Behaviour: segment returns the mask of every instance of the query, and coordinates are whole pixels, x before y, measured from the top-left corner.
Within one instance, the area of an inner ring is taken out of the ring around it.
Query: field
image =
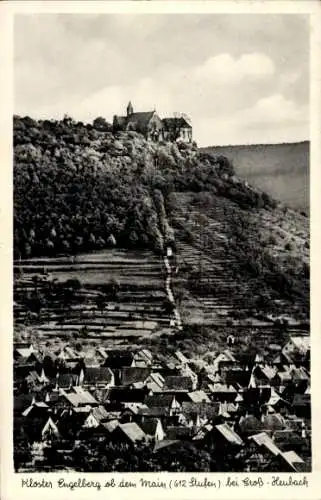
[[[308,212],[309,208],[309,141],[299,143],[287,144],[253,145],[210,147],[204,149],[212,151],[217,154],[223,155],[232,161],[237,175],[246,180],[251,184],[266,192],[276,199],[283,202],[290,207]]]
[[[15,298],[14,313],[17,333],[23,325],[28,325],[24,330],[44,344],[48,339],[52,342],[74,339],[90,340],[99,339],[125,341],[139,337],[157,335],[164,332],[169,327],[170,319],[169,315],[164,309],[164,302],[166,298],[163,259],[150,252],[134,252],[110,249],[86,254],[81,254],[76,257],[36,258],[15,262]],[[48,289],[53,297],[57,296],[51,291],[61,283],[76,279],[80,281],[81,288],[75,291],[73,299],[66,302],[65,296],[48,299]],[[47,298],[39,311],[33,312],[30,306],[35,297]],[[111,298],[106,291],[111,282],[117,283],[117,292]]]

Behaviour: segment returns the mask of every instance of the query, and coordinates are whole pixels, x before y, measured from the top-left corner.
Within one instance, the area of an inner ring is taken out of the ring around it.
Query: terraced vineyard
[[[247,333],[258,338],[257,344],[278,341],[279,331],[275,324],[276,319],[286,319],[288,326],[288,332],[294,334],[298,332],[309,334],[308,317],[302,311],[302,305],[299,298],[293,303],[275,295],[274,308],[280,312],[275,315],[257,307],[254,311],[250,299],[257,296],[259,283],[256,277],[246,276],[239,273],[240,262],[237,256],[231,257],[228,247],[230,243],[228,226],[233,206],[230,201],[218,197],[216,204],[204,215],[204,211],[193,202],[193,197],[186,194],[177,193],[180,208],[175,217],[175,227],[187,229],[193,236],[193,241],[187,242],[182,239],[180,229],[176,231],[177,240],[178,270],[174,285],[174,293],[181,289],[185,291],[180,307],[183,323],[213,327],[218,335],[218,329],[223,331],[225,327],[234,329],[234,335],[246,337]],[[279,214],[275,210],[271,224],[271,213],[263,210],[262,213],[252,215],[258,219],[262,233],[273,231],[273,234],[284,230],[284,224],[278,227]],[[308,252],[304,245],[306,238],[308,221],[302,217],[302,228],[286,222],[289,233],[298,242],[301,258],[308,258]],[[194,271],[197,275],[197,288],[193,287],[191,280]],[[269,250],[272,254],[278,241]],[[284,252],[284,259],[289,259],[288,252]]]
[[[59,338],[67,340],[71,336],[90,339],[127,339],[161,334],[168,329],[171,321],[171,313],[163,309],[166,298],[165,283],[165,271],[162,258],[150,252],[132,252],[112,249],[73,257],[46,258],[23,260],[14,264],[16,274],[14,316],[16,326],[29,324],[28,328],[29,332],[44,340]],[[80,280],[81,288],[76,291],[73,302],[67,304],[62,300],[48,302],[36,313],[30,313],[25,300],[40,294],[52,284],[66,283],[66,280]],[[117,297],[106,297],[106,287],[111,283],[118,283]]]

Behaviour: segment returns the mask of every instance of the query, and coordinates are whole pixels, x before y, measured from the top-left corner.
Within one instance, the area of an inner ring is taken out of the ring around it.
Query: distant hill
[[[212,147],[204,148],[205,150],[226,156],[233,164],[237,175],[247,180],[253,185],[261,189],[269,194],[276,199],[283,202],[290,207],[309,212],[309,154],[310,144],[308,140],[303,142],[278,144],[244,145]]]

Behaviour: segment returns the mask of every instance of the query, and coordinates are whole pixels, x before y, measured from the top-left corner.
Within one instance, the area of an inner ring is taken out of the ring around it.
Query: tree
[[[112,130],[112,125],[106,121],[106,119],[102,117],[97,117],[93,122],[93,128],[100,131],[111,132]]]

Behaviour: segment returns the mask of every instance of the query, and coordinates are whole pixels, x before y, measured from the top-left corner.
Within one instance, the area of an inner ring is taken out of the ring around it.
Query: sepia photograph
[[[13,20],[13,242],[13,453],[15,473],[56,472],[99,473],[150,472],[305,473],[312,472],[310,368],[310,22],[308,14],[202,13],[17,13]]]

